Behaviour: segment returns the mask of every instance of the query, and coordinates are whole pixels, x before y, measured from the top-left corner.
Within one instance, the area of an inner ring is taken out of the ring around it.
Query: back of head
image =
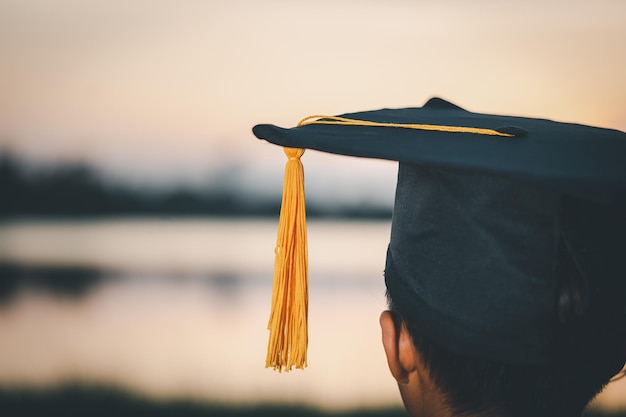
[[[591,202],[571,197],[563,197],[569,200],[564,203],[561,215],[561,228],[556,255],[556,281],[552,338],[548,361],[543,364],[524,364],[513,361],[492,360],[463,354],[443,347],[424,337],[409,312],[402,311],[390,295],[390,306],[404,321],[432,379],[444,395],[449,408],[455,415],[480,416],[540,417],[545,416],[579,416],[585,407],[622,367],[626,359],[626,324],[623,302],[625,282],[623,262],[626,232],[623,201],[610,204]]]

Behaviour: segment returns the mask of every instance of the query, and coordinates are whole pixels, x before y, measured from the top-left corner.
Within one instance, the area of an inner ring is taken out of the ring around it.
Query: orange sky
[[[283,154],[251,137],[250,128],[261,121],[290,126],[308,114],[332,114],[385,107],[418,106],[437,94],[473,111],[544,117],[626,130],[626,55],[623,50],[626,43],[626,2],[620,0],[578,1],[530,0],[514,2],[445,0],[441,1],[292,1],[282,0],[182,1],[147,0],[103,1],[58,0],[54,2],[30,0],[2,0],[0,10],[0,143],[39,159],[78,159],[94,162],[107,169],[151,180],[196,180],[225,160],[242,164],[261,176],[270,172],[267,160],[275,157],[281,171]],[[327,165],[328,158],[307,155],[313,168]],[[352,161],[338,165],[351,170]]]

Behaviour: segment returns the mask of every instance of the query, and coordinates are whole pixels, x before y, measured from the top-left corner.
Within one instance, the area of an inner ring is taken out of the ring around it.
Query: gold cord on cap
[[[466,133],[495,136],[512,137],[516,135],[500,132],[494,129],[456,126],[421,124],[395,123],[376,122],[365,120],[354,119],[337,116],[313,115],[305,118],[301,120],[298,126],[313,124],[338,125],[366,126],[377,127],[387,127],[447,132]]]

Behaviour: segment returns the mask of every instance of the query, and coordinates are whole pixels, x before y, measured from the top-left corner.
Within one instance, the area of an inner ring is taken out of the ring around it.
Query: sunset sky
[[[476,0],[411,1],[405,0],[320,1],[274,0],[259,1],[67,0],[1,0],[0,9],[0,145],[36,161],[87,161],[109,174],[131,182],[163,184],[182,182],[200,184],[228,165],[242,184],[253,187],[275,182],[283,169],[284,155],[274,147],[254,139],[249,129],[262,121],[291,127],[308,114],[333,114],[386,107],[420,106],[431,96],[441,96],[473,111],[541,117],[626,130],[626,2],[621,0],[569,1],[532,0],[516,1]],[[327,187],[316,183],[321,178],[352,187],[379,185],[395,180],[392,165],[310,154],[305,155],[307,178],[313,189]]]

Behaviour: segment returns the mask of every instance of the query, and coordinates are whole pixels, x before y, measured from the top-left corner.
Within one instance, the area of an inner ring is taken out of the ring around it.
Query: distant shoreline
[[[73,218],[151,216],[196,216],[245,217],[278,217],[280,210],[280,196],[250,196],[226,178],[219,184],[202,189],[188,187],[168,188],[150,191],[120,183],[105,182],[91,167],[83,165],[65,165],[44,169],[35,173],[30,172],[18,158],[0,153],[0,188],[4,196],[0,209],[0,221],[24,217],[33,218]],[[381,204],[358,202],[339,205],[331,205],[316,201],[307,201],[307,216],[312,218],[363,219],[379,219],[390,218],[392,209]]]

